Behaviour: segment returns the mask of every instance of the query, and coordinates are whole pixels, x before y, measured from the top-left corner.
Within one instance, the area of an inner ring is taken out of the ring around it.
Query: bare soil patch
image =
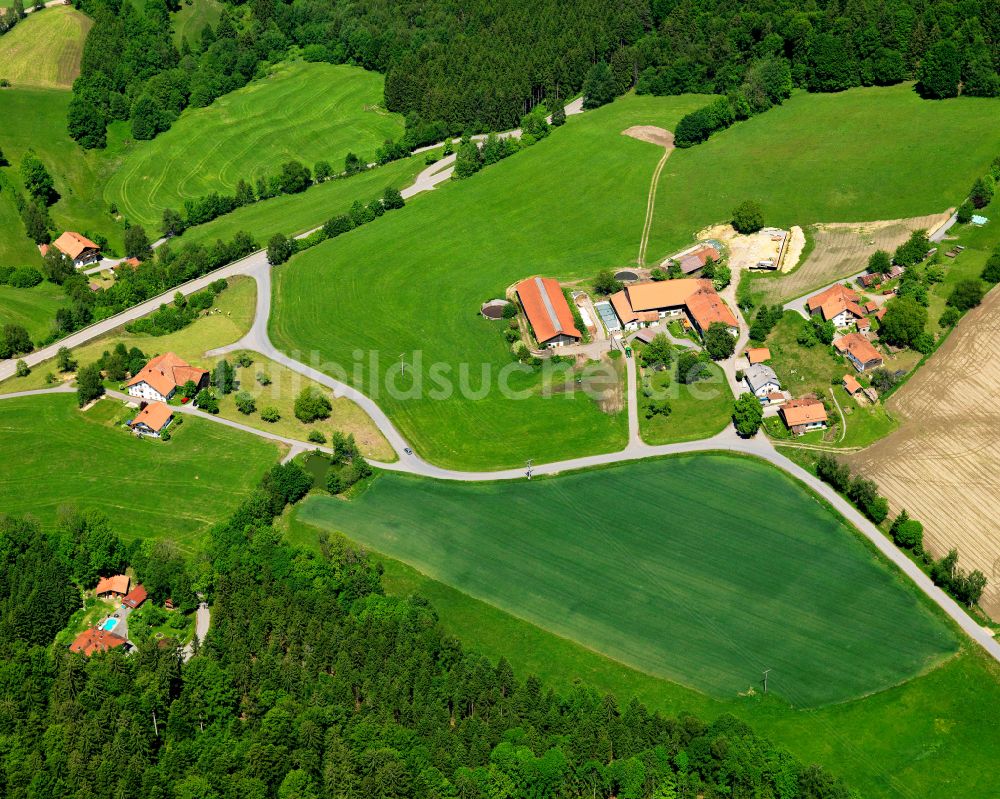
[[[779,278],[759,282],[756,287],[765,293],[765,302],[787,301],[864,270],[871,254],[880,249],[891,252],[906,240],[913,231],[923,229],[932,232],[949,218],[950,212],[911,218],[860,223],[819,223],[811,231],[816,246],[804,263],[792,272]]]
[[[674,137],[672,132],[656,126],[644,125],[630,127],[621,132],[623,135],[671,149],[674,147]]]
[[[1000,618],[1000,498],[996,476],[1000,471],[1000,344],[1000,292],[993,290],[981,306],[968,314],[941,348],[888,402],[888,408],[903,420],[899,429],[882,441],[848,459],[853,468],[876,481],[896,514],[902,508],[925,524],[925,545],[935,557],[941,557],[952,547],[958,548],[960,567],[981,570],[989,581],[981,604],[993,618]]]

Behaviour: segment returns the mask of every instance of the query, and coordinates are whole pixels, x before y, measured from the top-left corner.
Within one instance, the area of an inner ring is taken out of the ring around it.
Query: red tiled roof
[[[764,362],[771,358],[771,354],[768,347],[759,347],[757,348],[751,348],[746,351],[746,357],[751,365]]]
[[[852,396],[862,389],[862,386],[856,378],[849,374],[844,374],[843,381],[846,390]]]
[[[100,579],[95,589],[95,594],[99,596],[106,593],[112,593],[124,595],[129,591],[130,578],[126,575],[116,575],[111,577],[104,577]]]
[[[838,352],[843,354],[848,353],[864,365],[874,361],[882,362],[882,356],[876,348],[861,333],[850,333],[835,339],[833,343]]]
[[[825,321],[830,320],[846,309],[859,319],[865,314],[857,303],[859,296],[855,291],[841,284],[837,284],[807,299],[807,306],[811,312],[819,309]]]
[[[70,652],[81,652],[88,657],[97,651],[105,652],[126,644],[126,639],[113,633],[104,631],[97,628],[91,628],[78,635],[70,646]]]
[[[560,335],[582,338],[582,334],[576,329],[572,313],[558,282],[551,278],[534,277],[521,281],[515,288],[539,344],[544,343]]]
[[[189,380],[198,383],[208,374],[207,370],[193,367],[174,353],[167,352],[150,360],[142,370],[126,384],[130,387],[141,382],[146,382],[161,395],[166,396],[176,389],[182,386]]]
[[[686,304],[688,312],[701,330],[707,330],[713,323],[721,323],[728,327],[738,327],[738,321],[732,312],[717,293],[711,288],[699,290],[689,298]]]
[[[169,406],[162,402],[151,402],[131,421],[130,426],[134,427],[139,424],[143,424],[155,432],[159,432],[169,422],[173,415]]]
[[[148,596],[146,590],[142,584],[137,584],[132,589],[123,599],[123,604],[132,608],[136,608],[145,602]]]
[[[100,250],[98,245],[81,234],[71,231],[67,231],[60,235],[53,244],[56,248],[72,259],[76,259],[85,251],[89,249]]]
[[[823,403],[816,399],[795,399],[785,403],[780,410],[786,424],[790,428],[800,425],[827,421],[827,414]]]

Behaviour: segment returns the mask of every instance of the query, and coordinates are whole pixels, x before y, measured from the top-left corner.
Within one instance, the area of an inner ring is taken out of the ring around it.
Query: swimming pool
[[[118,623],[119,620],[114,618],[109,618],[101,625],[101,629],[105,631],[110,631],[114,629]]]

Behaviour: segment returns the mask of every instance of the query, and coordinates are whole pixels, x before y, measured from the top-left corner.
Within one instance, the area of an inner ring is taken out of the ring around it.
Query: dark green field
[[[723,699],[759,686],[762,669],[771,668],[769,688],[798,708],[851,699],[907,680],[956,650],[955,637],[919,603],[909,586],[877,561],[841,522],[785,475],[760,462],[715,454],[644,462],[527,483],[459,484],[385,474],[355,501],[313,497],[298,511],[301,522],[341,531],[366,546],[410,564],[422,572],[541,627],[651,675],[663,677]]]

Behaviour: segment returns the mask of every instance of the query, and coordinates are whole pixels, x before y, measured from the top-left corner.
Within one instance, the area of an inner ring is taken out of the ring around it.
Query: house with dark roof
[[[515,287],[518,298],[538,343],[541,347],[554,347],[577,343],[582,339],[582,334],[576,327],[573,315],[559,284],[555,279],[535,277],[521,281]]]
[[[758,363],[749,366],[744,372],[744,380],[752,393],[763,402],[767,402],[770,394],[780,392],[782,387],[773,369],[769,365]]]
[[[208,371],[190,365],[174,353],[168,352],[151,359],[142,370],[127,383],[129,395],[148,401],[167,402],[175,393],[189,381],[193,382],[198,390],[207,386],[209,377]]]

